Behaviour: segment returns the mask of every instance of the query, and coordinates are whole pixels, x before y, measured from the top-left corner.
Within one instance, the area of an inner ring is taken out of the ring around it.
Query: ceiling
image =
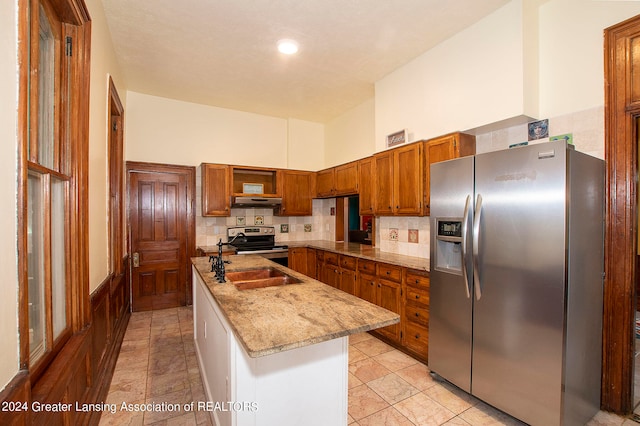
[[[509,1],[507,0],[181,0],[102,0],[118,60],[127,81],[128,90],[174,99],[273,116],[325,123],[374,96],[375,82],[461,30],[471,25]],[[277,51],[276,42],[284,37],[299,41],[300,49],[296,55],[286,56]]]

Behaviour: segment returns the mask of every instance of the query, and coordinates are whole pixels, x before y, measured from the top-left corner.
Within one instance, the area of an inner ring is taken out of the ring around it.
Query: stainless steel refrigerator
[[[602,313],[604,257],[604,161],[574,150],[562,140],[481,154],[431,165],[431,210],[429,364],[431,371],[498,409],[532,425],[583,425],[598,411],[600,402]]]

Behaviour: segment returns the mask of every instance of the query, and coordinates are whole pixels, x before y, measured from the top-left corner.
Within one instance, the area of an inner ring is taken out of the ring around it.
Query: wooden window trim
[[[109,80],[109,98],[108,137],[109,197],[109,211],[108,218],[110,257],[109,263],[110,273],[117,277],[124,272],[123,262],[125,249],[124,242],[124,177],[123,140],[124,109],[113,80],[110,75]]]
[[[67,35],[73,38],[73,55],[69,61],[68,74],[62,73],[57,84],[67,80],[74,90],[64,96],[57,90],[59,97],[54,102],[64,116],[69,116],[68,130],[61,126],[55,130],[58,136],[71,142],[68,152],[60,151],[54,152],[54,164],[51,170],[37,164],[37,150],[30,153],[30,128],[37,127],[37,115],[30,111],[29,89],[32,78],[30,54],[37,43],[32,43],[32,35],[38,33],[36,27],[38,19],[33,17],[39,13],[39,0],[18,0],[19,81],[18,128],[18,231],[19,303],[20,369],[28,370],[32,386],[40,378],[71,336],[87,326],[90,318],[88,271],[88,201],[86,191],[88,179],[89,78],[90,38],[90,17],[83,0],[49,0],[48,12],[54,11],[60,18],[61,40],[66,40]],[[68,188],[65,195],[68,206],[65,213],[65,220],[69,224],[68,241],[69,252],[66,259],[67,271],[70,279],[66,297],[67,313],[67,327],[51,346],[51,351],[42,356],[35,365],[29,366],[29,338],[27,243],[27,178],[30,170],[69,180]]]

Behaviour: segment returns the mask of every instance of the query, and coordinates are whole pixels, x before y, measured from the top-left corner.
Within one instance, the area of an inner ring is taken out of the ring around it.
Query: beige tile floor
[[[197,363],[193,341],[192,309],[187,307],[132,314],[119,356],[106,403],[116,405],[115,415],[107,410],[102,413],[100,425],[212,425],[206,411],[189,411],[182,408],[193,401],[206,401]],[[350,337],[348,424],[362,426],[484,425],[519,425],[523,424],[446,383],[434,381],[429,374],[427,366],[365,333]],[[600,412],[589,422],[589,426],[638,425],[630,420],[608,413]],[[121,410],[122,402],[129,404],[179,404],[180,409],[173,411],[163,410],[147,412]]]

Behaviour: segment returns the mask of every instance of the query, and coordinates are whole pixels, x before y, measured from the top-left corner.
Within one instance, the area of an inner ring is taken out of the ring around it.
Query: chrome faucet
[[[217,244],[218,248],[218,256],[210,256],[209,259],[212,263],[212,267],[211,272],[215,272],[215,276],[219,283],[225,283],[225,263],[232,263],[228,260],[223,260],[222,253],[222,247],[225,245],[229,245],[235,241],[238,237],[242,237],[245,242],[246,238],[243,233],[239,233],[226,243],[223,243],[221,238]]]

